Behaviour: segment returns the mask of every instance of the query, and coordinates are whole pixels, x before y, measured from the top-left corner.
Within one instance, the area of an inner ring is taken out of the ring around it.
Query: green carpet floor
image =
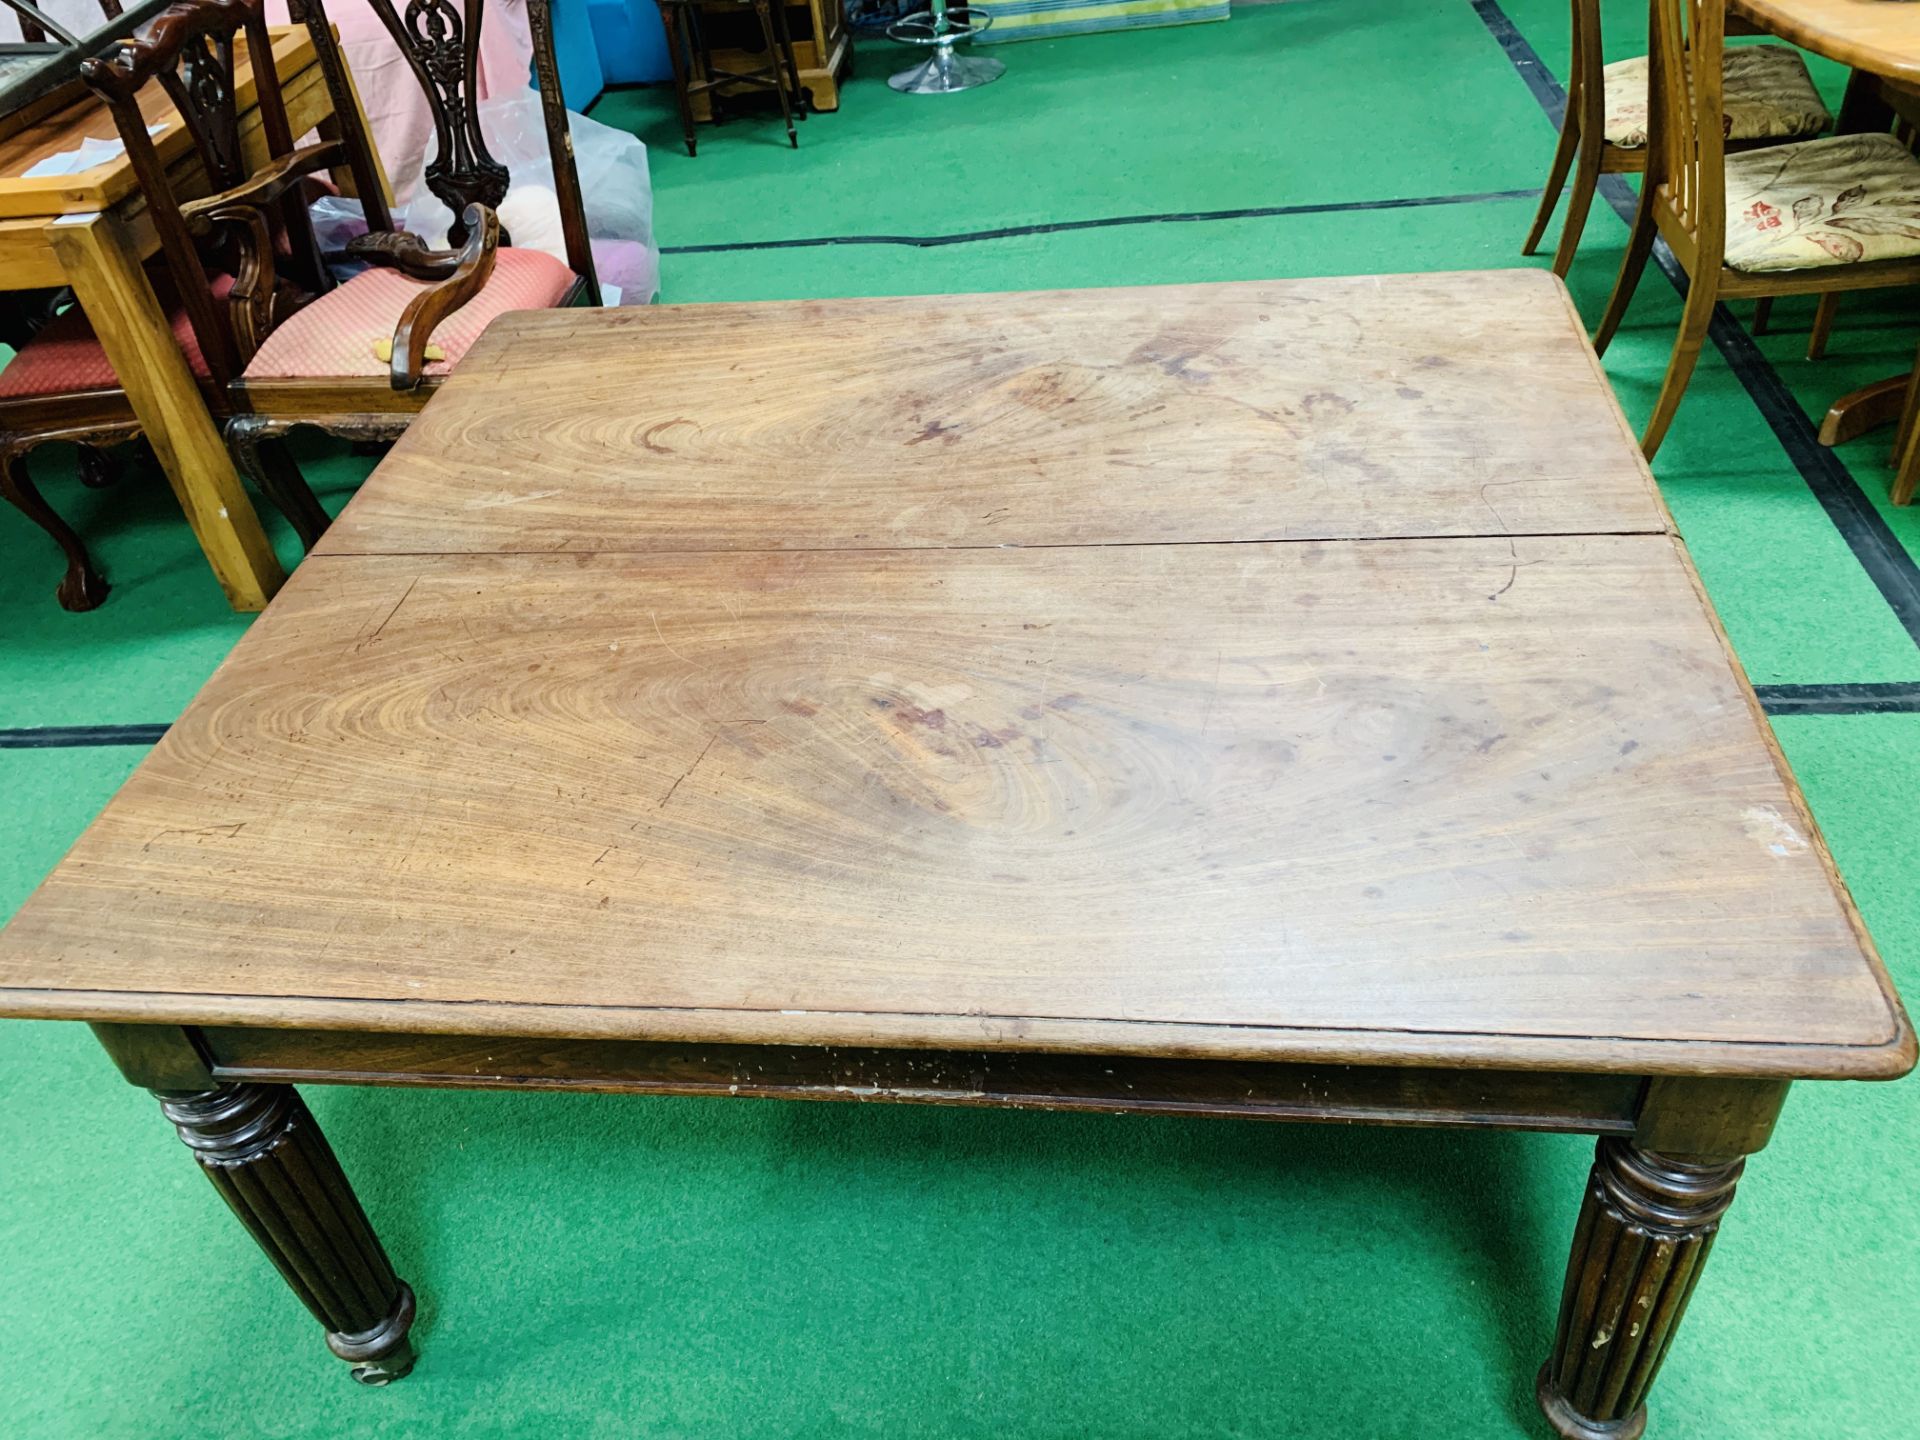
[[[1339,1440],[1541,1436],[1531,1399],[1590,1146],[1580,1139],[763,1103],[320,1089],[310,1097],[422,1306],[417,1374],[383,1393],[359,1390],[205,1184],[148,1099],[120,1083],[81,1027],[5,1022],[0,1042],[0,1435],[30,1437],[1243,1437]],[[1004,82],[968,96],[906,101],[883,86],[899,55],[869,43],[839,114],[809,119],[793,154],[775,125],[744,121],[707,133],[689,161],[662,92],[611,93],[594,112],[650,143],[666,301],[1006,289],[1514,265],[1532,201],[1485,197],[1538,186],[1553,138],[1539,107],[1469,0],[1293,0],[1217,25],[1006,46]],[[1899,1437],[1920,1413],[1920,1084],[1803,1087],[1746,1182],[1653,1402],[1655,1439]],[[1756,684],[1920,681],[1920,655],[1725,364],[1710,350],[1656,469],[1721,614]],[[246,625],[226,610],[162,485],[137,477],[113,492],[82,492],[53,457],[35,461],[51,496],[93,537],[116,590],[99,612],[69,617],[51,603],[57,569],[42,536],[0,506],[0,728],[162,722],[175,716]],[[1895,976],[1920,995],[1920,914],[1906,854],[1920,804],[1920,715],[1782,719],[1776,727]],[[0,752],[0,915],[16,906],[142,757],[137,746]],[[1806,410],[1909,361],[1920,303],[1883,295],[1849,303],[1828,360],[1799,359],[1811,303],[1783,302],[1762,347]],[[890,243],[672,254],[675,248],[829,236],[932,236],[1126,216],[1424,199],[1445,204],[1055,231],[923,248]],[[1636,420],[1652,402],[1679,310],[1667,282],[1650,273],[1607,366]],[[1598,210],[1570,283],[1588,316],[1603,304],[1625,228]],[[1889,510],[1883,437],[1843,456],[1902,544],[1920,548],[1920,515]],[[1565,0],[1508,0],[1507,13],[1554,70],[1565,66]],[[343,503],[371,462],[318,445],[305,458],[329,505]],[[1639,49],[1643,0],[1605,0],[1612,52]],[[1844,77],[1815,66],[1832,98]]]

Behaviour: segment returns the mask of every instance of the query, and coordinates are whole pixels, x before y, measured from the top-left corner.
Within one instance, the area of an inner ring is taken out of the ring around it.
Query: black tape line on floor
[[[1566,92],[1552,72],[1496,0],[1472,0],[1473,8],[1556,129],[1564,122]]]
[[[0,729],[0,749],[40,749],[108,746],[149,745],[156,743],[170,726],[164,723],[149,724],[57,726]]]
[[[929,236],[887,235],[850,235],[660,247],[662,255],[685,255],[857,245],[926,248],[1111,227],[1210,222],[1366,211],[1380,211],[1535,199],[1537,190],[1507,190],[1378,200],[1317,203],[1222,210],[1146,214],[1016,226]]]
[[[1885,714],[1920,714],[1920,681],[1841,684],[1772,684],[1753,687],[1769,716],[1839,716]]]
[[[1751,335],[1725,305],[1717,305],[1708,335],[1771,429],[1807,487],[1915,644],[1920,647],[1920,567],[1887,525],[1847,467],[1832,450],[1819,444],[1815,427]],[[1472,0],[1473,8],[1555,126],[1564,118],[1565,93],[1550,70],[1495,0]],[[1619,175],[1603,176],[1599,193],[1622,219],[1630,223],[1637,203],[1633,190]],[[1663,241],[1654,246],[1653,261],[1684,296],[1688,278]]]

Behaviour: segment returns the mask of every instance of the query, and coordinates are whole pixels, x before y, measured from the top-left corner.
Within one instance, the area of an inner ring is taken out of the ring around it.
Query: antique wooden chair
[[[507,248],[490,206],[506,194],[509,174],[488,155],[470,104],[475,58],[462,37],[476,34],[481,0],[466,0],[465,16],[441,0],[416,33],[405,30],[388,0],[375,0],[435,102],[442,144],[428,183],[456,211],[459,251],[436,253],[392,226],[367,138],[354,125],[345,69],[317,3],[306,10],[344,128],[341,139],[295,147],[274,72],[263,68],[256,88],[266,163],[248,174],[241,158],[233,66],[236,35],[245,30],[249,51],[266,54],[270,45],[259,0],[184,0],[83,72],[107,100],[141,184],[163,255],[157,288],[168,301],[172,331],[242,469],[290,519],[306,545],[317,539],[328,518],[286,455],[270,442],[300,423],[359,438],[394,439],[490,318],[506,310],[599,300],[555,70],[548,0],[528,0],[570,267],[541,253]],[[26,453],[52,440],[108,445],[139,435],[139,425],[84,314],[73,307],[34,333],[0,375],[0,493],[57,541],[68,562],[56,595],[68,609],[92,609],[108,588],[77,533],[48,504],[24,468]],[[299,188],[304,177],[343,165],[352,169],[373,227],[362,250],[382,266],[330,288]],[[193,139],[200,175],[215,193],[190,200],[175,191],[194,168],[167,170],[156,155],[138,97],[149,83],[163,87]],[[382,338],[393,346],[390,362],[375,357]]]
[[[79,536],[46,501],[27,471],[27,456],[40,445],[65,440],[89,447],[116,444],[140,435],[141,427],[90,329],[76,309],[67,312],[34,335],[0,374],[0,495],[48,534],[66,555],[66,570],[55,591],[59,604],[70,611],[88,611],[104,601],[109,588]],[[182,311],[173,311],[173,329],[192,365],[195,353]]]
[[[93,609],[105,599],[109,588],[77,533],[52,509],[28,474],[25,457],[39,446],[58,440],[81,444],[82,477],[96,483],[103,476],[93,448],[136,438],[142,429],[86,317],[76,306],[34,323],[20,336],[18,354],[0,373],[0,494],[50,535],[65,554],[67,566],[56,592],[60,605],[74,611]],[[164,279],[156,286],[168,310],[171,328],[189,365],[206,390],[210,404],[218,408],[215,365],[221,354],[192,317],[193,303],[229,298],[237,282],[224,274],[182,297]],[[190,124],[202,168],[211,184],[220,185],[238,179],[237,122],[227,86],[227,125],[211,145],[199,124]],[[291,149],[275,74],[267,67],[260,86],[262,127],[270,146]],[[199,71],[166,75],[166,92],[185,118],[201,115],[205,82],[196,80]],[[265,54],[269,45],[263,21],[248,32],[248,45]],[[225,32],[230,80],[232,34],[240,23],[238,16]],[[149,163],[158,168],[150,143],[145,147]]]
[[[431,251],[419,237],[396,229],[381,193],[369,137],[356,123],[343,124],[341,144],[366,211],[369,233],[348,248],[374,265],[319,302],[296,329],[271,336],[231,388],[235,415],[225,430],[238,467],[286,508],[306,546],[314,543],[327,520],[288,461],[269,443],[301,424],[361,440],[394,440],[492,319],[505,311],[601,304],[555,54],[549,0],[526,0],[534,57],[567,263],[535,250],[515,249],[493,212],[507,194],[512,176],[489,152],[476,105],[476,62],[485,0],[410,0],[402,13],[393,0],[367,0],[388,30],[426,94],[436,125],[436,154],[425,170],[425,185],[455,216],[447,238],[455,250]],[[290,15],[307,24],[338,114],[356,116],[347,71],[321,0],[290,0]]]
[[[1564,117],[1548,180],[1522,252],[1534,254],[1571,174],[1566,214],[1551,269],[1564,278],[1571,266],[1601,175],[1644,172],[1649,154],[1650,57],[1644,56],[1604,64],[1599,0],[1572,0],[1572,40]],[[1814,86],[1799,51],[1783,45],[1755,45],[1724,52],[1721,66],[1726,149],[1740,151],[1818,136],[1833,120]]]
[[[425,89],[436,117],[438,148],[425,182],[456,216],[445,252],[393,226],[367,136],[358,125],[345,65],[319,0],[293,7],[309,28],[342,125],[339,139],[292,146],[276,86],[270,99],[277,116],[264,166],[237,180],[224,172],[215,195],[189,200],[174,192],[174,177],[157,162],[137,98],[144,84],[180,72],[188,98],[218,98],[199,110],[221,121],[204,132],[214,151],[231,144],[231,34],[243,24],[263,26],[261,0],[182,0],[121,49],[84,67],[85,78],[107,99],[141,181],[170,271],[190,316],[236,465],[286,514],[309,547],[328,519],[277,440],[299,424],[365,441],[395,439],[489,322],[504,311],[600,302],[556,68],[548,0],[527,3],[568,261],[510,245],[493,210],[506,195],[511,176],[488,152],[472,98],[482,0],[410,0],[404,19],[391,0],[370,0]],[[352,172],[370,231],[349,248],[372,266],[335,287],[317,276],[305,304],[286,304],[288,261],[299,276],[319,263],[299,184],[304,177],[344,165]],[[201,257],[216,236],[232,251],[234,282],[222,296]]]
[[[1594,341],[1604,352],[1631,301],[1656,237],[1664,239],[1691,279],[1669,368],[1642,438],[1643,453],[1651,459],[1664,439],[1695,366],[1715,305],[1723,300],[1920,284],[1920,161],[1890,133],[1848,134],[1727,155],[1722,79],[1725,0],[1653,0],[1651,116],[1647,171],[1620,274]]]

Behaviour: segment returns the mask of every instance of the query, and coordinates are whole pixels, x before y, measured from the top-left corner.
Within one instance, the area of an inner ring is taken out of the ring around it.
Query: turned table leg
[[[1605,1136],[1599,1141],[1573,1239],[1553,1349],[1537,1380],[1537,1399],[1549,1422],[1564,1440],[1637,1440],[1647,1425],[1646,1399],[1687,1308],[1749,1155],[1765,1146],[1789,1088],[1785,1082],[1704,1078],[1656,1078],[1648,1082],[1633,1137]]]
[[[1573,1242],[1553,1352],[1540,1373],[1537,1390],[1542,1409],[1558,1433],[1569,1440],[1634,1440],[1646,1427],[1645,1399],[1685,1311],[1745,1162],[1684,1159],[1637,1149],[1624,1138],[1601,1139]]]
[[[326,1332],[327,1345],[363,1384],[382,1385],[406,1375],[415,1363],[408,1332],[415,1315],[414,1294],[397,1276],[327,1142],[300,1096],[290,1086],[242,1083],[196,1092],[155,1091],[163,1110],[216,1189]]]
[[[92,1029],[128,1081],[151,1091],[210,1181],[326,1333],[327,1344],[363,1384],[382,1385],[408,1374],[415,1361],[408,1331],[416,1314],[413,1291],[398,1278],[328,1143],[300,1095],[289,1085],[217,1081],[194,1031],[175,1026],[95,1023]]]

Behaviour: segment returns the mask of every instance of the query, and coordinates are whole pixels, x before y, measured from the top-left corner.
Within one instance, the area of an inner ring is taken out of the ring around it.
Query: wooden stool
[[[721,70],[716,64],[700,19],[704,0],[657,0],[665,30],[685,142],[689,157],[696,154],[696,133],[692,102],[695,95],[709,94],[713,120],[719,122],[722,87],[741,86],[770,90],[777,96],[791,147],[798,149],[798,140],[794,122],[794,105],[802,93],[784,4],[761,0],[740,0],[751,4],[758,18],[766,56],[765,68],[748,72]]]

